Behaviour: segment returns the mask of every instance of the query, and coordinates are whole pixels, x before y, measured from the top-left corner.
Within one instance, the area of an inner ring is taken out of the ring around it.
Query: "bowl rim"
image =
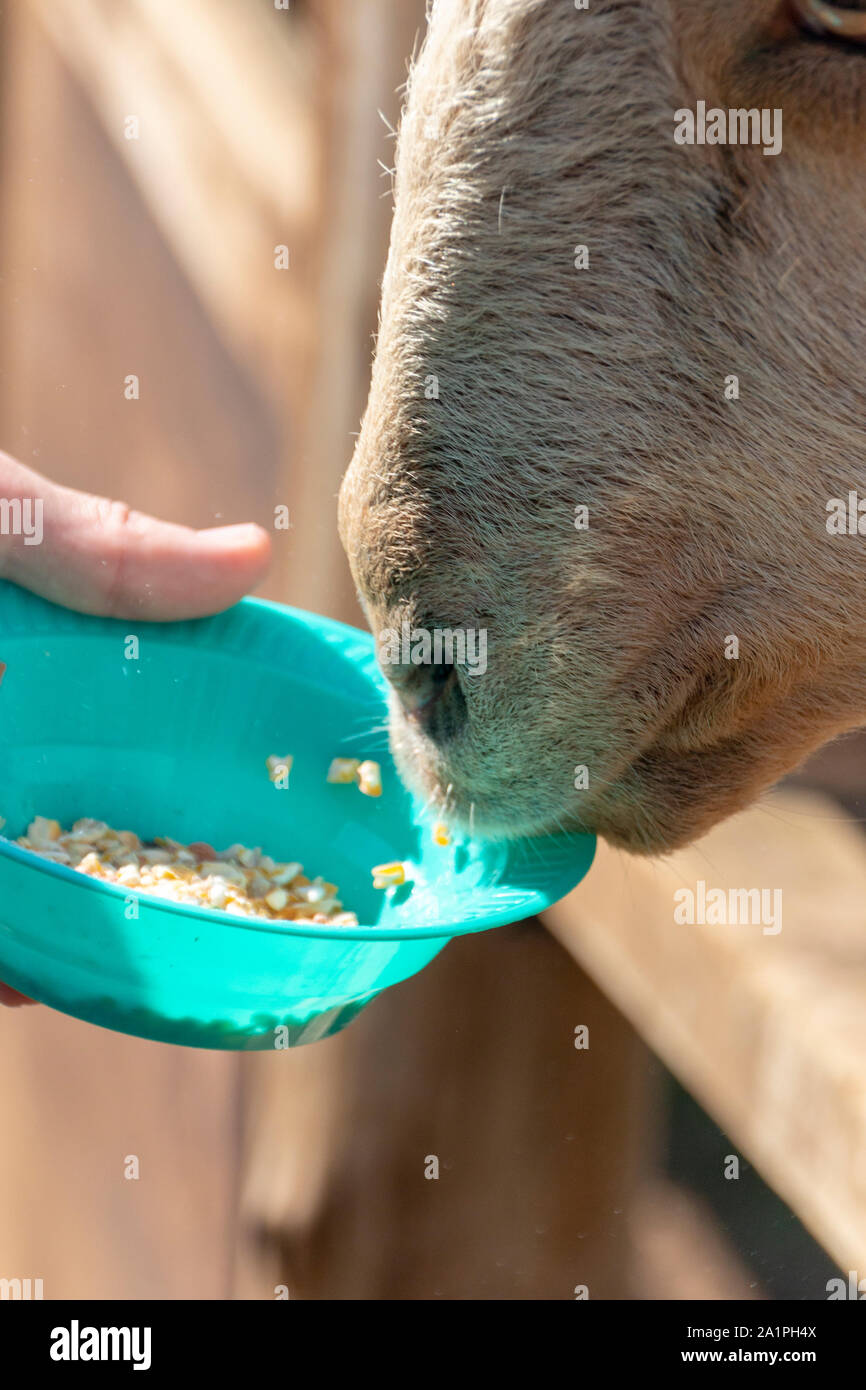
[[[290,922],[237,916],[218,909],[180,903],[149,893],[139,892],[134,895],[151,910],[175,913],[193,921],[217,923],[225,928],[267,933],[279,937],[355,941],[406,941],[468,935],[492,929],[538,913],[558,900],[536,889],[514,890],[526,897],[526,911],[515,919],[513,903],[487,913],[482,923],[430,923],[417,926],[384,926],[360,923],[356,926],[332,926],[327,924]],[[345,642],[350,639],[370,649],[364,660],[364,673],[370,680],[383,679],[376,659],[373,636],[369,631],[311,611],[253,596],[245,596],[237,603],[215,614],[167,622],[149,621],[150,627],[169,628],[206,624],[243,608],[260,610],[280,622],[288,618],[312,631],[328,628]],[[0,857],[77,889],[124,901],[133,895],[126,886],[105,882],[41,857],[37,852],[20,846],[0,831]],[[504,850],[530,838],[564,855],[570,845],[589,857],[582,878],[589,872],[596,852],[595,836],[580,832],[561,832],[549,835],[497,841],[473,837],[477,844],[501,845]],[[39,604],[70,614],[72,618],[98,623],[123,623],[125,619],[78,613],[6,580],[2,587],[16,589]]]

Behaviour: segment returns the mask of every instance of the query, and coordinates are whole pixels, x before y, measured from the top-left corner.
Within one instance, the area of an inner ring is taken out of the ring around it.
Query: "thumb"
[[[0,452],[0,575],[64,606],[91,614],[156,620],[190,618],[227,608],[262,579],[270,559],[270,541],[264,529],[251,523],[199,530],[152,518],[118,503],[57,485]]]

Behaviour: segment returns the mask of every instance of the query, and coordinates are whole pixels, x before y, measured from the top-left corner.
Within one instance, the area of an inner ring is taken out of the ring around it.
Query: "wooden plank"
[[[121,498],[134,507],[198,527],[251,519],[272,526],[274,504],[285,497],[283,428],[260,384],[226,347],[168,247],[91,106],[26,6],[16,4],[7,11],[9,64],[3,87],[6,116],[2,133],[2,277],[0,281],[0,423],[3,447],[62,483]],[[140,400],[126,400],[123,381],[129,372],[139,377]]]
[[[314,36],[302,18],[269,5],[240,6],[228,0],[128,0],[119,6],[110,0],[76,0],[75,5],[59,7],[50,0],[30,1],[61,57],[77,75],[108,135],[140,188],[161,231],[228,342],[276,384],[287,370],[283,350],[287,333],[309,340],[314,327],[304,316],[309,304],[305,283],[318,250],[311,236],[320,202]],[[288,245],[292,264],[288,272],[274,268],[274,249]],[[138,120],[138,135],[129,139],[129,117]]]
[[[4,13],[0,312],[0,429],[3,445],[63,483],[121,496],[136,506],[193,524],[271,516],[280,456],[276,428],[260,393],[221,344],[79,90],[25,5],[15,4]],[[240,1124],[237,1058],[124,1038],[44,1009],[0,1011],[0,1277],[43,1278],[45,1298],[226,1298],[230,1292]],[[127,370],[141,375],[142,399],[125,402],[122,385]],[[124,1162],[131,1153],[140,1159],[140,1179],[125,1178]]]
[[[660,863],[629,858],[601,844],[595,866],[582,886],[545,915],[546,924],[614,1001],[844,1269],[866,1269],[866,843],[859,829],[831,802],[811,794],[785,791],[722,825],[697,844]],[[674,893],[701,880],[710,888],[781,889],[782,929],[773,935],[760,925],[677,924]]]
[[[46,1009],[0,1010],[0,1277],[42,1278],[45,1299],[224,1299],[229,1295],[232,1255],[230,1214],[235,1194],[236,1061],[233,1057],[168,1046],[113,1034]]]
[[[251,1247],[238,1274],[238,1297],[273,1298],[274,1266],[281,1268],[292,1298],[335,1300],[535,1299],[574,1300],[577,1285],[587,1285],[590,1298],[627,1298],[632,1294],[633,1240],[631,1209],[639,1188],[653,1093],[646,1050],[612,1005],[535,921],[452,942],[422,973],[381,996],[341,1035],[297,1052],[241,1059],[245,1072],[267,1080],[262,1111],[251,1119],[241,1214]],[[589,1030],[589,1048],[575,1048],[575,1027]]]
[[[314,288],[315,341],[310,350],[309,397],[296,435],[300,465],[292,472],[292,504],[295,521],[287,583],[294,602],[365,627],[337,531],[337,491],[352,454],[368,391],[381,276],[385,266],[392,207],[389,182],[380,165],[393,163],[394,145],[387,126],[397,126],[409,56],[425,24],[425,0],[354,0],[319,0],[316,13],[322,39],[320,99],[323,177],[321,214],[316,236],[321,252],[320,274]]]
[[[732,1247],[714,1215],[702,1200],[668,1180],[653,1178],[645,1183],[634,1206],[632,1221],[635,1258],[634,1297],[643,1300],[707,1300],[711,1301],[760,1300],[765,1296],[747,1264]]]

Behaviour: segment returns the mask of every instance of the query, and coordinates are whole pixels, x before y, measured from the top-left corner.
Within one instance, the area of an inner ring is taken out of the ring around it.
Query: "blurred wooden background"
[[[335,528],[335,496],[364,404],[390,216],[388,166],[408,58],[424,27],[424,0],[294,0],[287,12],[261,0],[122,0],[14,0],[3,7],[0,228],[0,446],[59,480],[195,526],[250,519],[270,527],[275,504],[289,504],[293,529],[277,533],[267,596],[360,621]],[[580,944],[565,949],[535,922],[451,945],[422,975],[385,995],[341,1036],[295,1053],[236,1057],[180,1050],[108,1034],[41,1009],[0,1015],[0,1277],[43,1277],[46,1297],[272,1298],[277,1285],[306,1298],[571,1298],[580,1284],[594,1297],[756,1296],[735,1257],[699,1210],[652,1179],[658,1066],[629,1024],[572,959]],[[124,1180],[125,1155],[139,1155],[141,1180]],[[574,1050],[577,1025],[590,1026],[590,1050]],[[140,400],[123,398],[128,374],[140,377]],[[423,1178],[428,1154],[440,1158],[439,1181]],[[289,247],[289,269],[274,268],[276,247]]]
[[[390,216],[388,166],[408,59],[425,20],[422,0],[240,6],[229,1],[79,0],[71,7],[20,0],[4,7],[0,235],[0,443],[52,477],[194,525],[252,518],[269,527],[276,503],[289,503],[293,530],[275,534],[276,560],[265,594],[359,620],[335,526],[335,496],[364,404]],[[458,946],[337,1039],[288,1055],[233,1057],[180,1051],[107,1034],[43,1010],[0,1017],[0,1268],[44,1278],[46,1296],[273,1297],[275,1283],[288,1282],[293,1297],[572,1297],[577,1282],[613,1296],[626,1290],[627,1207],[642,1107],[611,1104],[617,1092],[637,1097],[646,1053],[611,1007],[536,923]],[[591,1023],[595,1050],[574,1052],[574,1027]],[[124,1181],[123,1160],[138,1154],[142,1179]],[[440,1156],[441,1180],[424,1180],[426,1155]],[[140,400],[124,399],[124,377],[140,377]],[[276,246],[289,247],[290,269],[274,269]]]

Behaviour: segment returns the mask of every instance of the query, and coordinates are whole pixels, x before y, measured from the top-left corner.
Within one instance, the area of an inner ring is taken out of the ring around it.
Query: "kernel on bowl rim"
[[[396,775],[383,730],[387,702],[370,634],[315,615],[250,598],[214,617],[163,625],[76,615],[3,581],[0,585],[0,659],[7,667],[0,691],[0,813],[7,818],[0,840],[0,979],[79,1018],[164,1041],[233,1048],[268,1047],[264,1033],[281,1022],[298,1027],[298,1042],[327,1036],[385,988],[420,970],[452,937],[493,928],[537,913],[574,887],[590,866],[595,841],[579,834],[496,844],[456,836],[447,848],[433,843],[431,825]],[[240,842],[337,884],[341,903],[359,916],[359,926],[252,918],[138,893],[139,920],[124,920],[128,890],[44,859],[12,842],[38,813],[67,824],[88,816],[151,841],[157,835],[220,847]],[[366,798],[355,787],[326,784],[328,764],[334,755],[373,757],[382,764],[383,796]],[[370,868],[392,860],[406,861],[408,883],[383,892],[372,888]],[[277,749],[296,757],[287,792],[269,782],[263,760]],[[126,661],[123,643],[131,632],[140,638],[140,658]]]

